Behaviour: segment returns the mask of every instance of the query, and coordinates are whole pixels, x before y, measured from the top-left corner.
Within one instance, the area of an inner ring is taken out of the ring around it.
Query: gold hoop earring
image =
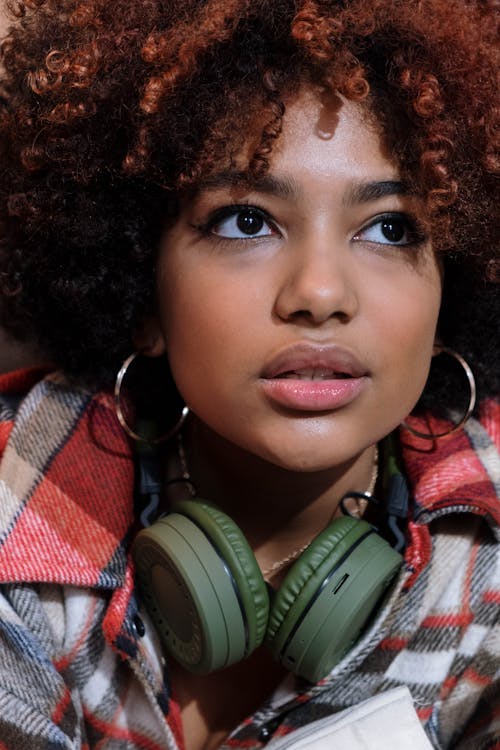
[[[459,354],[453,350],[446,347],[436,346],[434,351],[436,357],[440,354],[447,354],[455,359],[460,364],[464,371],[469,385],[470,393],[468,405],[461,419],[448,430],[441,433],[424,433],[417,430],[408,425],[404,420],[401,425],[415,436],[429,440],[438,439],[449,436],[461,428],[470,417],[474,409],[476,401],[476,384],[473,372],[465,359]]]
[[[122,427],[129,437],[136,441],[155,445],[167,441],[176,435],[183,425],[189,413],[189,408],[185,405],[182,409],[180,417],[172,429],[161,435],[155,438],[149,438],[134,431],[127,422],[121,403],[121,392],[123,381],[130,366],[141,352],[134,352],[124,361],[116,377],[114,389],[114,396],[116,415]]]

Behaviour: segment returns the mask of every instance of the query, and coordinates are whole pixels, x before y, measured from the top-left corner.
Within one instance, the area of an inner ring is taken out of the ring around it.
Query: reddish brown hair
[[[4,45],[6,76],[0,131],[6,167],[0,181],[5,240],[1,254],[6,322],[18,332],[29,324],[55,358],[70,371],[104,377],[130,348],[133,330],[153,305],[154,255],[166,216],[175,212],[178,194],[222,164],[230,164],[248,142],[256,143],[246,165],[251,177],[266,171],[287,105],[301,86],[311,86],[324,93],[339,92],[348,99],[367,102],[407,180],[419,191],[426,203],[435,246],[445,257],[446,277],[441,327],[444,339],[472,358],[491,386],[492,367],[479,342],[491,336],[491,282],[498,277],[495,182],[498,171],[498,113],[492,105],[497,94],[498,53],[493,3],[476,0],[297,0],[55,0],[17,2],[20,22]]]

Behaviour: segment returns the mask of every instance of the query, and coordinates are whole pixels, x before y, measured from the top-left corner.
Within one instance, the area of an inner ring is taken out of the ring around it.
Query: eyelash
[[[358,242],[368,242],[372,244],[385,245],[392,247],[403,247],[410,248],[419,246],[427,240],[427,236],[423,227],[416,217],[400,212],[387,212],[376,216],[354,234],[353,239]],[[278,226],[271,218],[266,210],[253,203],[242,203],[225,206],[213,212],[209,217],[207,221],[199,224],[192,224],[193,228],[217,242],[243,242],[254,241],[271,235],[249,235],[245,237],[230,237],[218,234],[213,231],[216,226],[227,219],[236,218],[239,213],[245,211],[250,211],[276,232],[281,234]],[[373,240],[367,240],[359,236],[380,225],[392,223],[404,224],[404,232],[410,239],[405,242],[392,241],[380,242]]]
[[[394,247],[417,247],[423,244],[427,239],[427,235],[421,223],[416,217],[400,212],[387,212],[376,216],[359,230],[355,234],[353,238],[357,241],[373,242],[373,244],[377,244],[386,245]],[[410,237],[407,242],[392,242],[388,240],[386,243],[378,243],[373,240],[364,240],[363,238],[355,239],[360,235],[379,225],[383,225],[384,223],[388,224],[393,223],[399,223],[403,225],[405,233]]]
[[[231,242],[235,239],[219,235],[213,232],[214,227],[226,219],[237,216],[239,212],[250,211],[262,219],[263,222],[278,231],[277,225],[270,217],[267,211],[254,203],[241,203],[228,205],[214,211],[205,222],[198,224],[192,224],[193,228],[205,235],[208,235],[215,239],[222,241],[225,240]],[[241,241],[252,240],[256,238],[249,234],[248,238],[235,238]]]

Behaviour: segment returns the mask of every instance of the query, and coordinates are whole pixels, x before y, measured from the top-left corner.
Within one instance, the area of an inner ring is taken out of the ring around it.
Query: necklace
[[[350,515],[360,518],[373,494],[378,476],[378,445],[375,450],[372,472],[369,485],[365,492],[354,495],[352,498],[355,501],[356,507],[350,510]],[[263,576],[266,581],[270,575],[272,577],[296,560],[307,548],[311,544],[311,538],[307,543],[296,549],[291,553],[262,571]],[[329,524],[333,520],[333,514],[329,521]]]
[[[181,472],[180,480],[186,482],[191,497],[195,497],[197,493],[196,487],[191,478],[189,470],[181,431],[179,431],[177,438],[177,451]]]
[[[350,515],[355,517],[360,518],[368,503],[372,499],[378,476],[378,445],[375,449],[372,472],[368,488],[362,493],[356,493],[352,494],[348,493],[344,496],[342,508],[346,507],[346,498],[354,502],[354,507],[347,509]],[[195,497],[197,493],[196,487],[191,478],[189,470],[181,432],[179,432],[177,439],[177,450],[181,473],[179,481],[185,482],[191,497]],[[307,548],[311,544],[311,539],[300,547],[262,571],[263,578],[267,580],[269,576],[273,577],[279,572],[296,560]],[[329,522],[333,519],[333,514]]]

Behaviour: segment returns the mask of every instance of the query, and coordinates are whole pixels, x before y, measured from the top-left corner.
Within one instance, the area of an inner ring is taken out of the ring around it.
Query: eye
[[[229,239],[241,239],[256,238],[276,235],[278,231],[265,212],[258,208],[253,206],[227,206],[217,211],[210,219],[202,229],[208,233],[213,234]]]
[[[418,244],[425,239],[422,232],[417,226],[415,221],[409,217],[402,214],[386,214],[375,219],[367,226],[357,232],[353,239],[357,241],[364,241],[379,244],[406,246]]]

